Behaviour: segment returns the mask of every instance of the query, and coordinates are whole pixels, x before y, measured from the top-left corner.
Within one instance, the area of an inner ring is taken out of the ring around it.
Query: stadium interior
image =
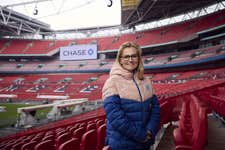
[[[14,122],[8,116],[5,121],[1,117],[0,130],[0,150],[41,150],[45,149],[52,150],[100,150],[107,149],[104,144],[106,126],[101,91],[104,83],[108,77],[119,47],[123,42],[132,41],[140,45],[142,49],[146,77],[151,79],[160,103],[160,126],[153,149],[158,150],[214,150],[222,150],[225,146],[225,39],[225,0],[219,0],[182,0],[167,1],[163,0],[121,0],[121,26],[103,27],[69,30],[52,30],[48,24],[38,20],[32,20],[27,16],[0,5],[0,116],[6,115],[9,110],[5,104],[25,104],[15,109]],[[97,45],[97,59],[61,60],[60,51],[63,47],[70,47],[89,44]],[[99,36],[98,32],[113,29],[119,30],[119,34],[105,35]],[[85,35],[85,37],[57,38],[59,35],[72,33]],[[169,24],[159,24],[162,19],[168,19]],[[182,19],[174,22],[176,16],[182,15]],[[147,27],[154,24],[153,28]],[[193,13],[198,15],[192,17]],[[213,6],[213,11],[209,10]]]

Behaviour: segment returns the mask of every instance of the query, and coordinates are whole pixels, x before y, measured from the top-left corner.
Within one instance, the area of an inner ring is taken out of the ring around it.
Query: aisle
[[[205,150],[224,150],[225,148],[225,125],[223,125],[219,119],[211,115],[209,116],[208,117],[208,143],[206,147],[205,146]]]
[[[170,124],[166,129],[163,136],[158,145],[156,149],[157,150],[174,150],[173,136],[171,135],[173,135],[173,131],[175,127],[175,126]]]

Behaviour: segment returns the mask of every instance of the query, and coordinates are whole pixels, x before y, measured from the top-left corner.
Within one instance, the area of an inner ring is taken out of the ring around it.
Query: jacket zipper
[[[140,89],[134,77],[134,73],[133,76],[133,80],[138,90],[138,91],[140,97],[142,108],[142,120],[143,126],[145,123],[145,119],[143,113],[144,115],[144,111],[143,100]]]
[[[137,83],[134,77],[134,73],[133,76],[133,78],[132,78],[138,90],[138,92],[140,97],[141,103],[143,101],[142,97],[141,92]]]

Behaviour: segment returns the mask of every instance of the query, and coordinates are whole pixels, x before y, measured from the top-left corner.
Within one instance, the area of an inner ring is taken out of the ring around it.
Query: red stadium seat
[[[12,146],[13,148],[14,143],[8,143],[10,144],[6,144],[4,147],[4,150],[11,150]]]
[[[45,135],[42,140],[43,141],[50,140],[54,140],[54,135]]]
[[[97,146],[97,135],[96,130],[92,130],[85,132],[83,136],[82,135],[81,144],[81,150],[96,150]]]
[[[96,126],[97,128],[100,127],[103,123],[104,125],[104,121],[102,120],[98,120],[96,123]]]
[[[43,141],[39,143],[35,146],[34,150],[55,150],[54,141],[50,140],[45,140],[47,141]]]
[[[102,150],[103,146],[104,147],[106,132],[106,124],[104,124],[100,126],[97,130],[97,150]]]
[[[87,131],[91,130],[96,129],[96,124],[94,123],[89,123],[88,125],[87,123],[86,131]]]
[[[37,143],[37,141],[31,141],[28,143],[24,144],[21,148],[21,150],[33,150]]]
[[[168,118],[169,113],[168,110],[169,104],[168,106],[168,101],[166,101],[160,104],[160,127],[164,125],[163,124],[167,123],[169,121]]]
[[[76,138],[72,138],[72,139],[67,141],[60,145],[59,150],[80,150],[80,143],[78,139]]]
[[[198,97],[190,96],[185,96],[184,98],[190,98],[190,101],[187,101],[187,99],[185,99],[183,105],[182,104],[182,109],[180,114],[179,127],[174,130],[173,133],[175,146],[175,150],[183,150],[187,149],[194,150],[203,150],[207,142],[207,127],[208,129],[207,122],[207,108],[203,106],[197,98]]]
[[[77,138],[80,142],[83,135],[85,132],[85,128],[83,127],[79,127],[81,128],[76,129],[74,132],[72,137],[75,138]]]
[[[56,139],[56,149],[58,149],[61,144],[71,139],[71,135],[69,133],[65,133],[61,135]]]
[[[18,142],[20,143],[16,143],[16,144],[12,146],[12,150],[20,150],[24,143],[25,142]]]

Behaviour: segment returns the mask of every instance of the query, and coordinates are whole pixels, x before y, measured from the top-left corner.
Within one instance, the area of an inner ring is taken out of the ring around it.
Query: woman
[[[141,57],[141,48],[136,44],[131,42],[127,42],[122,44],[118,51],[116,60],[112,67],[110,73],[110,77],[106,81],[102,90],[102,96],[104,100],[104,107],[106,114],[106,145],[109,145],[111,150],[149,150],[150,146],[154,143],[154,138],[159,128],[160,114],[160,109],[157,97],[154,95],[154,91],[150,80],[144,77],[144,68],[143,63]]]

